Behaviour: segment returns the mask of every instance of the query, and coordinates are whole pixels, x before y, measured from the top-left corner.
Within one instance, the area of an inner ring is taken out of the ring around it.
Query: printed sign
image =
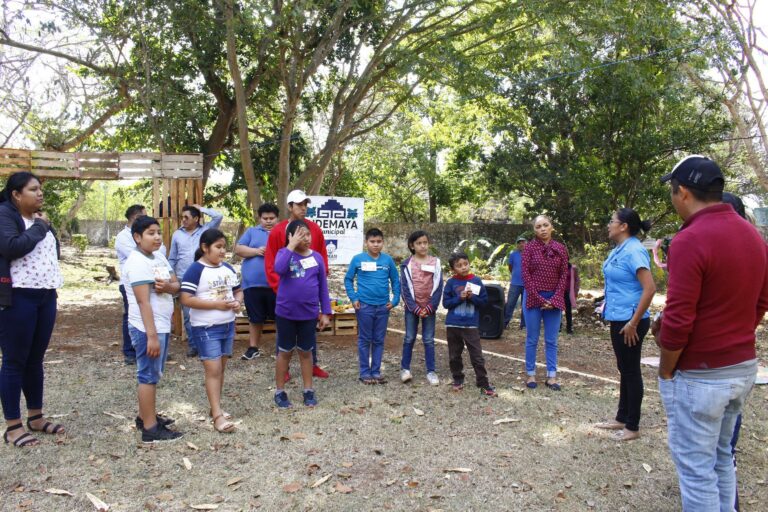
[[[364,239],[363,223],[364,215],[364,198],[317,196],[310,196],[310,202],[306,217],[319,225],[324,235],[329,264],[348,265],[353,256],[363,251]]]

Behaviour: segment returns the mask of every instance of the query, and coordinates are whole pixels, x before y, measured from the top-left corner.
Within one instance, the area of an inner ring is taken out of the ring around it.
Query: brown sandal
[[[29,430],[35,432],[40,432],[48,434],[64,434],[65,430],[63,426],[59,424],[54,424],[50,422],[46,421],[41,429],[34,429],[31,423],[32,422],[43,418],[43,413],[31,416],[27,419],[27,425]]]
[[[17,447],[30,447],[35,446],[40,444],[39,440],[27,432],[24,432],[23,434],[13,441],[9,441],[8,434],[9,432],[23,427],[21,423],[19,424],[7,428],[5,432],[3,437],[5,444],[12,444]]]
[[[213,418],[212,423],[215,430],[220,433],[231,433],[236,430],[236,426],[231,421],[227,420],[224,414],[220,414]],[[224,418],[225,421],[222,427],[217,427],[216,422],[219,418]]]

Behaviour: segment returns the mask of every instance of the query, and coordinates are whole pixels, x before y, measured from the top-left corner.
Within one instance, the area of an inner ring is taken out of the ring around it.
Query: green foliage
[[[83,254],[86,250],[88,246],[89,242],[87,236],[84,234],[73,234],[71,240],[72,245],[76,248],[79,254]]]
[[[509,253],[514,247],[512,244],[508,243],[497,244],[489,239],[483,238],[479,238],[475,240],[461,240],[454,249],[453,252],[464,252],[468,256],[471,268],[473,273],[480,276],[491,276],[496,280],[507,281],[510,277],[506,259]]]
[[[585,244],[584,249],[582,254],[572,254],[571,258],[574,264],[578,266],[580,280],[582,288],[595,289],[604,289],[604,279],[602,271],[602,265],[610,251],[608,243],[599,243]]]

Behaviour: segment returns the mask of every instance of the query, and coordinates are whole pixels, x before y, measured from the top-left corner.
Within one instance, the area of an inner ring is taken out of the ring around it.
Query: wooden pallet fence
[[[21,171],[30,171],[42,178],[51,178],[93,180],[106,180],[152,178],[191,180],[203,179],[203,155],[199,153],[119,152],[65,152],[0,148],[0,175],[7,175]]]

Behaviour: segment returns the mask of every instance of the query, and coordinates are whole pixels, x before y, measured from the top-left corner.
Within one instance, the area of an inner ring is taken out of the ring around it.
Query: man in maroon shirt
[[[302,190],[292,190],[287,197],[287,210],[289,214],[289,218],[277,224],[270,232],[264,256],[265,271],[269,286],[277,293],[280,278],[274,271],[274,263],[277,252],[286,245],[286,230],[289,223],[295,220],[303,220],[307,225],[311,235],[311,243],[310,248],[321,255],[324,261],[327,275],[328,269],[328,256],[324,236],[320,227],[312,221],[305,218],[310,200]],[[313,348],[313,376],[320,378],[328,378],[328,373],[317,365],[317,359],[316,344]]]
[[[757,370],[755,331],[768,307],[768,248],[757,230],[736,214],[730,205],[721,203],[724,181],[720,168],[708,158],[695,155],[684,158],[661,181],[671,183],[671,202],[684,223],[671,245],[668,260],[669,277],[666,303],[659,338],[661,357],[659,372],[659,388],[668,419],[669,448],[678,473],[683,510],[700,512],[734,510],[736,480],[730,449],[730,442],[736,420],[754,383]]]

